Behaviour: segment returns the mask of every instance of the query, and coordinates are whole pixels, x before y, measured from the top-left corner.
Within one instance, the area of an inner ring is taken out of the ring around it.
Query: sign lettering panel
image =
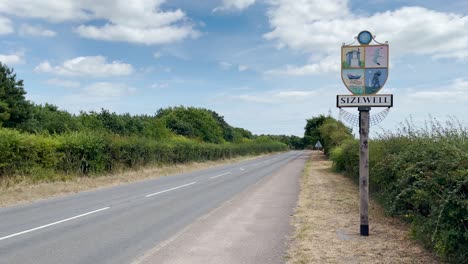
[[[337,95],[337,107],[341,108],[342,107],[393,107],[393,95],[389,94],[384,94],[382,95],[365,95],[361,96],[357,95]]]

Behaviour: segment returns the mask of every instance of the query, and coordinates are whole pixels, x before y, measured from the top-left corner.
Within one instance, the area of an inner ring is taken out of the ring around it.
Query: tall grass
[[[435,251],[440,256],[447,261],[453,263],[467,263],[468,253],[468,129],[453,117],[443,124],[431,117],[422,127],[415,126],[411,120],[400,125],[396,132],[386,131],[379,134],[377,138],[370,142],[370,186],[372,191],[382,203],[387,213],[401,217],[411,223],[413,236]],[[330,157],[334,161],[336,169],[344,172],[354,178],[358,179],[359,144],[357,140],[345,140],[331,151]]]

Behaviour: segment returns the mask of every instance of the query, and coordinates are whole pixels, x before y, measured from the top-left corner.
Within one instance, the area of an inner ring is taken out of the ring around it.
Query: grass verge
[[[301,179],[301,190],[297,207],[293,219],[293,224],[295,228],[295,232],[288,256],[288,263],[300,264],[311,263],[438,263],[437,259],[420,245],[409,238],[409,226],[396,218],[386,217],[382,209],[375,201],[371,200],[370,205],[370,237],[363,237],[359,236],[359,191],[355,183],[350,179],[331,171],[332,164],[321,152],[314,152],[307,164],[304,174]]]
[[[57,177],[53,182],[33,182],[29,176],[25,177],[17,176],[10,178],[5,178],[0,180],[0,207],[2,207],[29,202],[41,199],[64,195],[84,191],[123,184],[151,178],[155,178],[194,171],[208,168],[252,159],[273,154],[267,154],[265,155],[251,155],[216,161],[196,162],[192,162],[183,164],[158,166],[148,167],[132,171],[127,171],[119,173],[93,177],[82,177],[70,175],[62,177]]]

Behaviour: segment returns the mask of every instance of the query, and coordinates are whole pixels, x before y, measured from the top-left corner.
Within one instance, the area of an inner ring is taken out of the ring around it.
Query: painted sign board
[[[342,81],[351,93],[355,95],[373,95],[382,89],[386,82],[388,77],[389,44],[369,45],[371,39],[368,41],[361,40],[362,37],[368,36],[364,34],[358,38],[361,45],[343,45],[341,51],[341,62],[342,68],[341,73]]]
[[[393,107],[393,94],[383,94],[381,95],[337,95],[337,108],[348,107]]]

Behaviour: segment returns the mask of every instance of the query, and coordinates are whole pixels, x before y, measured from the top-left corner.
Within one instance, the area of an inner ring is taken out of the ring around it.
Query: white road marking
[[[167,192],[181,188],[191,185],[195,184],[198,182],[194,182],[190,183],[176,187],[169,189],[154,193],[146,195],[146,197],[150,197],[153,196]]]
[[[246,170],[244,168],[240,168],[241,172],[242,171]]]
[[[3,237],[0,237],[0,241],[4,240],[18,236],[35,231],[49,227],[55,225],[69,221],[82,217],[86,216],[99,212],[109,209],[110,209],[110,207],[106,207],[104,208],[98,209],[93,211],[82,214],[65,219],[48,224],[34,228],[20,232]]]
[[[223,174],[215,176],[214,176],[208,179],[214,179],[227,175],[232,173],[230,172],[228,172]]]

